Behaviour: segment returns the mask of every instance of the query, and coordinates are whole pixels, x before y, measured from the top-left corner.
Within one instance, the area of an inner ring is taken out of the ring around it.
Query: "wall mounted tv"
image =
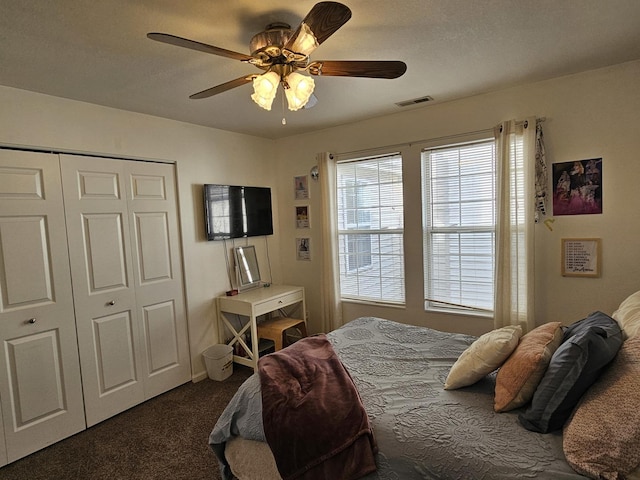
[[[273,234],[271,191],[269,187],[240,186],[212,184],[204,184],[204,203],[206,231],[208,240],[222,240],[236,238],[267,235]]]

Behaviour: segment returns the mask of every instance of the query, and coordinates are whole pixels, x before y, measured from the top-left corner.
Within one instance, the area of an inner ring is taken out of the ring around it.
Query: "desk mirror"
[[[240,291],[260,286],[261,285],[261,281],[259,269],[256,252],[254,246],[246,246],[242,247],[234,247],[234,254],[236,262],[236,272],[238,284],[238,288]]]

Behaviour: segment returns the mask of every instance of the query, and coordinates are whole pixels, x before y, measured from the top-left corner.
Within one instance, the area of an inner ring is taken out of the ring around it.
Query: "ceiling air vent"
[[[404,107],[428,102],[433,101],[433,98],[429,96],[425,96],[419,98],[403,101],[401,102],[397,102],[396,105],[400,107]]]

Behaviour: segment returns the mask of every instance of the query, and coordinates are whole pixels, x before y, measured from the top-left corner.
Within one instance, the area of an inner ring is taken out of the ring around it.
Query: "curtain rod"
[[[524,128],[528,128],[528,121],[526,120],[522,121],[515,121],[516,125],[524,125]],[[546,117],[539,117],[541,118],[536,118],[536,124],[540,123],[544,123],[546,121]]]
[[[458,138],[490,133],[493,133],[493,128],[489,128],[475,131],[432,138],[413,141],[383,146],[364,149],[345,152],[337,152],[330,155],[334,158],[373,153],[382,150],[387,151],[404,147],[410,147],[414,145],[418,145],[423,143],[438,142],[446,140],[452,140]],[[538,123],[544,123],[547,117],[542,117],[535,120]],[[522,125],[528,122],[525,120],[523,121],[516,121],[516,124]],[[524,128],[528,128],[526,124]]]
[[[445,140],[451,140],[457,138],[488,133],[492,133],[494,129],[485,129],[464,133],[419,140],[383,146],[352,151],[335,153],[334,156],[340,157],[341,156],[350,156],[358,154],[372,153],[378,151],[384,150],[386,151],[396,149],[403,147],[409,147],[423,143],[433,142]]]

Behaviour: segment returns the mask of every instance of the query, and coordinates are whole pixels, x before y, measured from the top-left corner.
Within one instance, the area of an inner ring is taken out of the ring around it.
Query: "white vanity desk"
[[[257,317],[275,312],[283,308],[296,304],[301,304],[300,318],[304,318],[306,310],[304,292],[304,287],[285,285],[272,285],[268,287],[259,287],[231,296],[223,296],[217,297],[217,306],[219,333],[219,338],[222,343],[228,338],[228,332],[234,337],[225,343],[232,346],[238,343],[245,351],[247,356],[233,355],[234,362],[257,369],[257,363],[259,356],[258,348]],[[242,339],[245,334],[249,335],[251,347]],[[231,317],[235,317],[233,322]]]

